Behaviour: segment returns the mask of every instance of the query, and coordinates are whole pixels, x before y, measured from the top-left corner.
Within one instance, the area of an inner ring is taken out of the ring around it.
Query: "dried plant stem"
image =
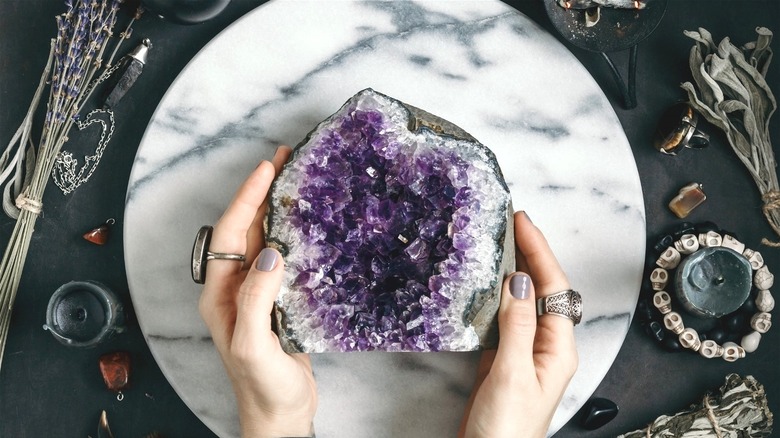
[[[744,437],[761,438],[772,436],[773,415],[769,408],[764,387],[752,376],[741,377],[736,374],[731,374],[726,377],[726,381],[717,394],[706,394],[700,405],[692,406],[689,411],[680,412],[672,416],[662,415],[645,428],[618,436],[618,438],[702,438],[707,437],[730,438],[740,438]]]
[[[21,163],[27,154],[23,153],[29,142],[31,152],[35,149],[30,138],[32,119],[41,97],[46,80],[50,78],[50,84],[46,116],[31,177],[15,199],[15,207],[19,209],[16,223],[0,263],[0,368],[2,364],[14,305],[36,221],[43,209],[42,198],[57,157],[68,138],[68,134],[78,119],[78,115],[94,89],[93,79],[97,75],[97,82],[101,82],[111,73],[104,68],[101,58],[111,37],[121,0],[67,0],[67,13],[57,17],[58,33],[52,44],[52,49],[38,89],[22,125],[4,153],[0,157],[0,184],[16,169],[13,179],[18,188],[21,177]],[[8,200],[4,199],[4,209],[16,213]],[[31,176],[27,171],[25,179]]]
[[[776,234],[780,237],[780,188],[776,171],[776,163],[769,135],[769,121],[777,106],[777,102],[765,78],[772,55],[770,45],[773,33],[768,29],[760,27],[756,29],[758,41],[746,44],[744,53],[726,37],[717,45],[708,31],[701,28],[697,31],[686,31],[685,35],[697,42],[691,50],[689,62],[694,81],[682,84],[682,88],[687,92],[691,105],[711,123],[724,131],[733,150],[752,176],[764,202],[762,209],[765,217]],[[765,238],[762,243],[769,246],[780,247],[780,243],[772,242]]]

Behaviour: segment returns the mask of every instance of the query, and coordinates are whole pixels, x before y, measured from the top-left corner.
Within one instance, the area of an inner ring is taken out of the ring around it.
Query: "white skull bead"
[[[701,247],[714,247],[721,246],[723,238],[720,234],[714,231],[709,231],[706,233],[700,233],[698,236],[698,240]]]
[[[696,236],[692,234],[684,234],[679,240],[674,243],[675,249],[682,254],[691,254],[695,252],[699,249],[699,244],[698,240]]]
[[[667,314],[667,313],[671,312],[671,297],[667,292],[663,291],[659,291],[654,294],[653,299],[653,303],[656,308],[663,314]]]
[[[743,255],[747,258],[750,263],[752,269],[757,270],[764,265],[764,259],[760,253],[751,249],[744,249]]]
[[[657,266],[668,270],[675,269],[679,264],[681,260],[681,256],[679,252],[673,247],[668,247],[661,255],[657,260],[656,263]]]
[[[668,330],[678,335],[685,329],[681,315],[677,312],[672,311],[664,315],[663,319],[664,325]]]
[[[651,283],[653,291],[659,291],[663,290],[666,286],[668,282],[669,278],[668,271],[662,268],[655,268],[652,272],[650,278]]]
[[[706,358],[710,358],[721,357],[724,352],[724,348],[711,339],[703,341],[699,351],[700,355]]]
[[[726,234],[723,238],[721,246],[729,248],[741,254],[744,252],[746,245],[730,235]]]
[[[770,329],[772,324],[771,319],[771,314],[766,312],[761,312],[754,314],[750,321],[750,325],[752,329],[762,334],[766,333]]]
[[[727,342],[723,344],[724,352],[723,357],[726,361],[730,362],[734,362],[738,359],[745,357],[745,350],[740,346],[733,342]]]
[[[684,329],[679,335],[679,341],[683,347],[695,351],[699,351],[701,345],[701,341],[697,332],[695,329],[689,327]]]
[[[769,290],[760,290],[757,294],[755,301],[756,306],[759,311],[764,312],[769,312],[773,310],[775,303],[775,301]]]
[[[757,289],[762,290],[767,290],[771,288],[773,284],[774,276],[768,269],[766,265],[757,270],[754,276],[754,284]]]

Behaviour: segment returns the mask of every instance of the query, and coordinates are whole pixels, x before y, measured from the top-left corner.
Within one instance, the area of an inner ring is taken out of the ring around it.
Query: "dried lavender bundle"
[[[617,438],[702,438],[706,437],[727,438],[759,438],[772,436],[773,416],[768,406],[764,387],[751,376],[743,378],[736,374],[731,374],[726,377],[726,382],[720,389],[719,394],[706,394],[700,404],[692,406],[690,410],[678,413],[673,416],[664,415],[658,418],[646,428],[621,435]]]
[[[688,93],[690,104],[711,123],[724,131],[733,150],[751,174],[762,196],[764,215],[776,234],[780,237],[780,194],[774,154],[769,136],[769,121],[778,104],[765,78],[772,55],[770,45],[773,33],[769,30],[760,26],[756,31],[758,35],[757,41],[745,44],[745,54],[726,37],[717,46],[708,31],[701,28],[697,31],[686,31],[685,35],[697,41],[691,51],[689,61],[695,84],[687,82],[681,86]],[[776,247],[780,244],[763,239],[764,244]]]
[[[0,367],[8,334],[12,310],[35,223],[43,208],[43,194],[56,159],[73,125],[78,123],[79,113],[90,96],[96,84],[105,79],[111,72],[109,68],[113,55],[105,62],[103,57],[111,39],[120,5],[125,0],[65,0],[66,12],[56,18],[58,33],[52,41],[52,49],[38,89],[21,126],[0,158],[0,185],[8,181],[4,191],[4,198],[15,197],[15,202],[4,200],[4,210],[17,220],[0,264]],[[47,107],[39,145],[37,149],[31,136],[32,120],[47,81],[50,83]],[[116,45],[129,35],[129,24]]]

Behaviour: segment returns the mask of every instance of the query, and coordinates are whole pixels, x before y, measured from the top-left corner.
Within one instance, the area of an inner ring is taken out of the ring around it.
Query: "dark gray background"
[[[155,107],[180,70],[218,32],[263,1],[235,0],[214,20],[194,26],[175,25],[148,14],[136,24],[130,47],[146,36],[155,43],[142,77],[117,109],[117,129],[97,171],[86,185],[65,197],[51,184],[44,198],[44,213],[37,223],[13,315],[11,331],[0,376],[0,437],[94,437],[99,411],[106,409],[116,438],[141,437],[155,430],[167,437],[210,437],[214,435],[189,411],[164,378],[149,351],[134,318],[124,270],[122,232],[125,190],[136,150]],[[691,78],[686,62],[692,42],[681,33],[701,26],[712,32],[717,42],[727,35],[738,45],[754,40],[754,28],[761,25],[780,32],[780,8],[778,0],[670,0],[667,13],[656,31],[640,45],[638,67],[638,106],[630,111],[621,108],[617,90],[603,61],[596,55],[565,43],[590,71],[613,103],[634,152],[644,192],[649,237],[681,222],[665,206],[680,187],[694,180],[703,184],[709,199],[688,218],[695,222],[710,220],[735,233],[748,247],[761,251],[771,270],[780,273],[780,250],[760,246],[761,237],[773,236],[761,213],[761,200],[753,181],[730,149],[723,134],[711,128],[712,147],[699,151],[685,151],[677,157],[662,156],[652,148],[652,137],[658,117],[669,104],[685,97],[678,84]],[[765,336],[757,352],[733,364],[720,360],[707,361],[691,353],[666,353],[650,341],[635,319],[617,359],[594,395],[609,398],[621,405],[620,415],[607,426],[588,433],[571,421],[555,437],[609,437],[644,426],[661,414],[678,412],[698,400],[705,391],[719,388],[728,372],[753,375],[765,385],[771,409],[780,414],[780,383],[776,361],[780,352],[777,328]],[[49,40],[56,32],[54,16],[65,11],[61,2],[52,0],[0,0],[0,145],[5,146],[23,118],[47,58]],[[108,285],[120,296],[128,311],[128,331],[95,349],[80,350],[63,347],[42,329],[47,301],[57,286],[74,279],[93,279]],[[98,356],[113,350],[127,350],[134,356],[132,383],[121,403],[104,387],[98,369]],[[103,248],[86,243],[80,235],[111,217],[117,220],[108,243]],[[510,3],[556,36],[540,0],[519,0]],[[14,222],[2,215],[0,219],[0,242],[5,246]],[[776,93],[780,90],[780,65],[771,65],[768,80]],[[780,124],[776,117],[771,126],[772,139],[780,143]],[[627,52],[613,54],[625,76]],[[68,149],[81,153],[74,144],[68,143]],[[37,138],[40,122],[32,133]]]

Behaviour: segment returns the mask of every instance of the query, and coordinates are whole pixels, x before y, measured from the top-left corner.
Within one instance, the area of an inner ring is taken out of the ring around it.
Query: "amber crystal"
[[[110,390],[119,392],[128,386],[131,368],[131,362],[129,353],[122,351],[102,355],[99,360],[100,371],[106,387]]]

